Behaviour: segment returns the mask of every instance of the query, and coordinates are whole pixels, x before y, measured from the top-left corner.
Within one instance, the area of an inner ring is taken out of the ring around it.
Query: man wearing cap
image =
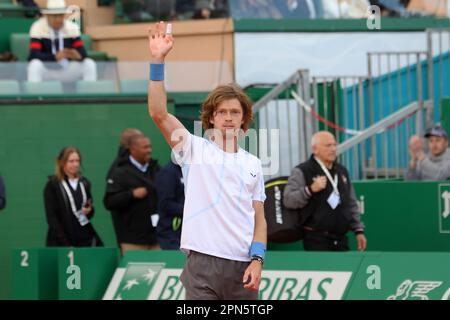
[[[450,151],[448,148],[448,136],[446,131],[440,126],[436,126],[429,129],[424,136],[428,141],[429,154],[424,153],[422,141],[417,135],[411,137],[409,143],[409,150],[411,159],[405,176],[405,180],[434,180],[436,181],[450,179]]]
[[[96,64],[92,59],[88,58],[82,40],[79,26],[66,18],[67,8],[64,0],[48,0],[46,8],[41,10],[43,17],[32,24],[30,31],[30,52],[28,70],[28,81],[33,82],[37,82],[49,80],[55,80],[65,82],[80,80],[96,81],[97,77]],[[43,62],[55,62],[52,64],[48,65]]]

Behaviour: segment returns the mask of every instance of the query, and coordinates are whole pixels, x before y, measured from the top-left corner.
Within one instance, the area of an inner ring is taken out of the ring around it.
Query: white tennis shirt
[[[254,236],[255,212],[252,205],[253,200],[264,202],[265,196],[264,184],[261,161],[253,155],[240,148],[236,153],[225,152],[212,141],[189,134],[183,148],[182,154],[172,154],[181,167],[185,185],[185,199],[180,249],[186,253],[191,250],[218,257],[239,261],[249,261],[249,249]]]

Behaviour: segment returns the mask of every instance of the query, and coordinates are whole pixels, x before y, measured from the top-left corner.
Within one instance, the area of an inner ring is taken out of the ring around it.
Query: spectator
[[[5,208],[6,204],[6,193],[4,184],[3,179],[0,175],[0,210]]]
[[[56,80],[66,82],[81,80],[95,81],[97,77],[96,63],[91,59],[87,58],[87,54],[80,36],[81,36],[79,26],[65,18],[66,8],[64,0],[48,0],[46,9],[41,10],[44,16],[32,24],[30,31],[30,52],[28,70],[28,81],[37,82],[48,80]],[[56,62],[58,63],[48,65],[43,62]]]
[[[368,10],[370,6],[370,2],[367,0],[323,0],[321,2],[323,6],[323,14],[324,18],[367,18],[368,14]]]
[[[192,19],[204,19],[226,17],[228,16],[228,5],[227,0],[177,0],[175,3],[175,11],[177,18],[181,20]]]
[[[173,46],[173,36],[166,33],[166,24],[158,23],[148,33],[151,62],[148,105],[149,113],[172,149],[177,162],[181,166],[186,187],[186,198],[183,215],[183,226],[181,238],[181,250],[189,255],[180,278],[186,290],[186,299],[257,299],[267,241],[267,229],[264,213],[265,194],[261,160],[238,147],[238,137],[249,128],[253,117],[251,101],[242,89],[233,84],[219,86],[211,92],[203,103],[201,117],[203,127],[207,132],[207,139],[191,135],[180,121],[167,111],[167,98],[164,86],[164,61]]]
[[[169,160],[169,163],[160,171],[156,174],[156,188],[158,199],[158,205],[159,221],[157,227],[157,233],[158,241],[162,249],[167,250],[180,250],[181,225],[185,198],[184,195],[184,186],[181,167]]]
[[[133,128],[127,128],[122,132],[119,143],[119,147],[118,151],[117,156],[111,165],[108,171],[107,176],[107,180],[110,178],[113,170],[117,165],[119,161],[120,161],[124,158],[128,158],[129,154],[130,139],[134,136],[138,136],[139,135],[143,136],[143,134],[140,130]]]
[[[264,18],[279,19],[283,18],[281,13],[275,4],[273,0],[229,0],[233,18],[237,19],[244,18]]]
[[[122,254],[129,250],[141,250],[160,249],[157,241],[155,229],[152,224],[151,215],[156,214],[157,204],[157,198],[154,183],[155,174],[159,170],[159,166],[156,160],[151,159],[152,151],[150,140],[146,137],[141,135],[134,135],[130,139],[129,151],[130,155],[119,159],[117,165],[112,171],[110,179],[108,181],[104,198],[104,204],[106,208],[112,212],[112,217],[117,239],[121,249]]]
[[[47,246],[59,246],[90,247],[103,246],[102,240],[100,239],[90,221],[94,215],[93,199],[91,193],[91,184],[87,178],[81,176],[79,169],[81,162],[81,155],[78,149],[74,147],[65,147],[60,153],[56,161],[56,171],[54,176],[50,176],[44,190],[44,199],[47,221],[49,226],[46,243]]]
[[[278,8],[284,19],[285,18],[311,18],[313,19],[318,17],[319,7],[318,9],[319,1],[309,0],[283,0],[276,2]]]
[[[294,168],[286,186],[284,190],[284,204],[287,208],[296,209],[301,209],[301,224],[304,230],[303,244],[306,251],[345,251],[349,250],[346,234],[349,230],[353,231],[356,235],[358,250],[363,251],[366,247],[366,239],[364,235],[364,227],[360,220],[360,215],[355,194],[347,169],[336,162],[336,143],[335,138],[331,133],[323,131],[315,134],[312,139],[312,146],[313,154],[309,160]]]
[[[174,0],[121,0],[124,14],[128,19],[135,22],[144,21],[158,21],[162,19],[166,19],[171,18],[174,14]]]
[[[422,141],[419,136],[411,136],[409,144],[409,150],[411,159],[409,165],[405,178],[407,180],[432,180],[436,181],[450,179],[450,151],[448,148],[448,136],[446,131],[440,126],[436,126],[426,131],[425,137],[428,141],[429,154],[424,153]]]

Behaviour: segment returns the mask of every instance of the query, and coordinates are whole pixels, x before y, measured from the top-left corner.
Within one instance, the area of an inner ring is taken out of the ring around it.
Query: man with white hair
[[[44,16],[32,24],[30,31],[30,52],[28,70],[28,81],[33,82],[39,82],[49,80],[55,80],[65,82],[80,80],[96,81],[97,77],[96,63],[88,57],[82,40],[79,26],[66,18],[67,8],[64,0],[48,0],[46,8],[40,11]],[[57,62],[53,64],[43,64],[47,62]]]
[[[356,199],[355,193],[346,168],[336,162],[336,139],[330,132],[322,131],[315,134],[312,139],[312,146],[313,154],[310,159],[294,168],[286,186],[284,190],[284,205],[291,209],[300,209],[301,223],[304,233],[303,243],[305,251],[345,251],[349,250],[346,232],[353,231],[356,235],[358,251],[365,250],[367,241],[364,235],[364,226],[360,220],[360,214]]]

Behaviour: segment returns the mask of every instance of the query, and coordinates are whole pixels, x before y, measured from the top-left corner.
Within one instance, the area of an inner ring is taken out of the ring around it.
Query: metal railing
[[[428,67],[428,98],[434,101],[434,114],[431,109],[427,114],[427,122],[428,126],[439,120],[439,105],[443,96],[450,96],[450,29],[427,29],[427,45],[428,65],[433,67]]]
[[[279,163],[279,172],[265,177],[269,180],[272,176],[289,175],[293,167],[307,159],[311,151],[309,142],[313,134],[312,122],[310,116],[300,104],[293,98],[293,94],[300,97],[306,101],[310,101],[309,76],[309,70],[298,70],[286,80],[275,87],[257,102],[253,105],[253,110],[258,123],[258,129],[279,130],[279,139],[278,143],[280,156]],[[268,152],[271,153],[271,146],[269,143]]]

